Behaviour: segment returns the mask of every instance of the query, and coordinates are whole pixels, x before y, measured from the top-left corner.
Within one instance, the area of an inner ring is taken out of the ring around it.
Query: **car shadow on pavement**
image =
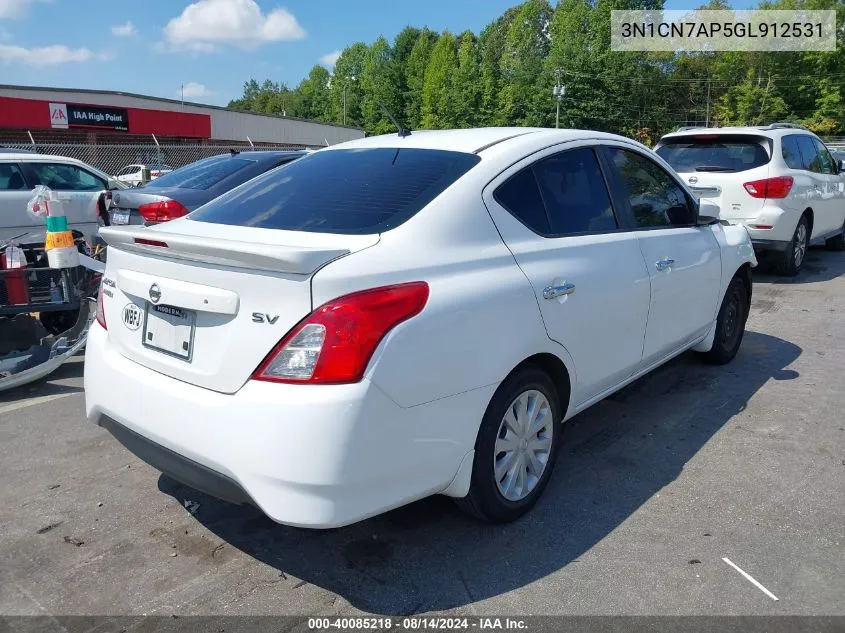
[[[788,285],[814,283],[828,281],[845,275],[845,253],[841,252],[828,251],[822,246],[812,246],[806,253],[804,265],[796,277],[789,277],[778,275],[775,271],[774,263],[771,257],[759,256],[759,265],[753,272],[753,283],[764,283],[778,285]]]
[[[324,531],[304,530],[277,525],[253,508],[234,506],[204,495],[161,475],[158,488],[182,502],[187,498],[202,502],[195,518],[226,542],[286,575],[314,585],[339,595],[361,610],[386,615],[401,615],[455,608],[517,589],[570,565],[619,526],[654,495],[677,478],[691,458],[735,415],[744,410],[751,397],[769,380],[792,380],[799,375],[787,367],[802,353],[800,347],[776,337],[749,331],[734,362],[725,367],[704,366],[694,354],[685,354],[567,422],[555,473],[542,498],[530,514],[511,524],[492,526],[469,520],[445,497],[433,497],[348,527]]]

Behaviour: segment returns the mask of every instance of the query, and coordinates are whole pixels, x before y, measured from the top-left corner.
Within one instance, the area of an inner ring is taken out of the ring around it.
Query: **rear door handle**
[[[663,271],[667,270],[671,268],[675,261],[674,259],[670,258],[663,258],[654,263],[658,271]]]
[[[543,289],[543,298],[549,300],[565,295],[571,294],[576,289],[574,284],[565,282],[564,284],[556,286],[548,286]]]

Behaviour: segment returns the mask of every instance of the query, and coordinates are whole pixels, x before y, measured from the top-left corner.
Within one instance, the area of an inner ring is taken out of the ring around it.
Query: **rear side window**
[[[529,167],[520,171],[498,187],[494,193],[494,199],[529,228],[541,235],[548,235],[552,232],[550,223],[537,182],[532,169]]]
[[[535,172],[550,218],[553,233],[558,235],[589,232],[611,231],[618,228],[605,182],[597,159],[593,150],[589,148],[582,148],[561,153],[538,162],[534,167]]]
[[[481,160],[478,156],[461,152],[420,149],[366,148],[358,149],[319,151],[264,174],[208,203],[189,217],[193,220],[223,224],[296,231],[353,234],[371,234],[393,229],[413,216]]]
[[[782,138],[782,155],[787,166],[792,169],[804,169],[802,157],[799,146],[797,135],[788,135],[783,137]]]
[[[818,173],[822,173],[821,159],[816,148],[812,137],[805,135],[799,135],[797,138],[798,145],[802,156],[802,161],[803,169]]]
[[[147,184],[144,188],[149,189],[170,187],[200,190],[206,190],[235,173],[255,163],[254,161],[228,156],[217,156],[196,162],[163,175]]]
[[[829,152],[822,142],[816,139],[813,139],[814,145],[817,151],[819,157],[822,173],[832,175],[837,173],[836,166]]]
[[[8,163],[0,163],[0,191],[19,191],[26,190],[27,186],[21,170],[16,164]]]
[[[659,156],[665,160],[677,173],[706,172],[740,172],[756,168],[768,164],[770,160],[770,140],[763,137],[744,135],[717,135],[707,134],[666,139],[656,151]]]

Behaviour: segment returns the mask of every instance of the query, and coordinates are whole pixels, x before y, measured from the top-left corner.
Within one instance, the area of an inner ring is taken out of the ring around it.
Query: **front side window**
[[[106,183],[89,172],[74,165],[55,163],[28,163],[38,184],[60,191],[98,191],[106,189]]]
[[[20,191],[28,189],[22,173],[18,165],[10,163],[0,163],[0,191]]]
[[[608,151],[611,162],[615,168],[629,201],[635,224],[638,228],[646,228],[693,225],[695,221],[695,213],[691,207],[683,190],[663,168],[653,161],[635,152],[613,147],[609,147]]]

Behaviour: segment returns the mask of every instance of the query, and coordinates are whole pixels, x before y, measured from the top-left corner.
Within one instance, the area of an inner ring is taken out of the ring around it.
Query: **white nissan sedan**
[[[668,165],[645,146],[619,136],[586,131],[521,128],[489,128],[378,136],[329,147],[251,180],[180,219],[154,227],[125,227],[100,230],[110,249],[96,320],[88,339],[85,367],[86,408],[89,421],[104,427],[137,456],[184,484],[233,502],[254,504],[279,524],[317,528],[339,527],[437,493],[451,496],[484,521],[504,522],[525,514],[539,498],[552,475],[563,422],[685,350],[696,349],[710,363],[729,363],[742,342],[752,291],[751,270],[757,264],[746,229],[703,216],[693,195]]]

